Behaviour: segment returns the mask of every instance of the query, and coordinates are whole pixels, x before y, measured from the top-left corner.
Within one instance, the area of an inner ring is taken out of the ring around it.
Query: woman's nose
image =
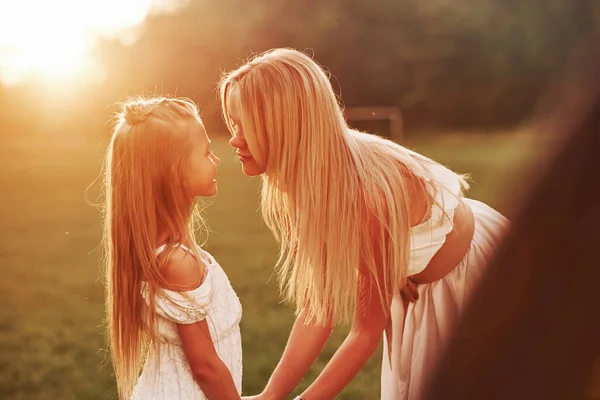
[[[244,148],[245,146],[245,142],[243,139],[236,135],[233,135],[229,141],[230,146],[234,147],[235,148]]]

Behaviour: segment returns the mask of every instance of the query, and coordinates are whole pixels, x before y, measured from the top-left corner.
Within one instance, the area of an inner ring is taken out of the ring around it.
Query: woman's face
[[[240,94],[238,88],[233,86],[229,93],[228,108],[227,113],[231,121],[232,131],[232,137],[228,143],[236,150],[236,154],[239,158],[242,165],[243,173],[248,176],[256,176],[265,172],[265,168],[259,165],[248,148],[248,144],[245,137],[244,128],[241,123],[239,106],[240,102]]]

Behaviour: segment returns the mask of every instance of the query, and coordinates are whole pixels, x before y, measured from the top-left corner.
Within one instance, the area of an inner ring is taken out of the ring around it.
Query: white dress
[[[450,336],[456,327],[464,309],[509,226],[508,220],[486,204],[470,199],[463,199],[473,212],[475,224],[474,235],[469,250],[461,261],[448,275],[433,283],[417,285],[419,297],[416,302],[405,304],[400,296],[394,297],[391,307],[391,321],[386,331],[392,334],[389,343],[385,333],[383,340],[384,344],[381,387],[381,400],[420,400],[429,378]],[[421,272],[445,242],[447,234],[453,230],[452,220],[461,195],[461,186],[456,174],[439,164],[432,168],[438,188],[437,201],[441,204],[432,206],[430,217],[427,221],[411,229],[411,250],[408,276]]]
[[[149,353],[141,375],[133,391],[132,400],[175,400],[184,399],[203,400],[207,398],[195,380],[186,359],[177,330],[177,324],[191,324],[206,318],[214,345],[217,353],[231,373],[238,393],[241,393],[242,377],[242,348],[239,324],[242,316],[242,308],[238,297],[233,289],[225,272],[210,254],[203,250],[198,250],[203,256],[206,267],[205,281],[197,288],[183,293],[166,290],[165,294],[180,307],[177,307],[165,297],[157,294],[155,300],[156,311],[158,318],[158,343],[150,346]],[[142,293],[147,302],[149,301],[147,287],[143,286]],[[164,250],[164,246],[157,250],[157,254]],[[184,245],[179,246],[189,251]]]

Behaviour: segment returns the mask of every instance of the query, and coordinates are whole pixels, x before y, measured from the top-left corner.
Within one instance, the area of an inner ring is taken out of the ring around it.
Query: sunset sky
[[[120,38],[125,41],[135,39],[136,28],[140,27],[147,16],[152,13],[171,11],[187,3],[187,0],[104,0],[100,1],[92,0],[19,0],[0,2],[0,82],[4,84],[20,84],[31,78],[48,82],[63,82],[78,78],[91,78],[100,71],[96,70],[89,56],[90,49],[98,35]]]

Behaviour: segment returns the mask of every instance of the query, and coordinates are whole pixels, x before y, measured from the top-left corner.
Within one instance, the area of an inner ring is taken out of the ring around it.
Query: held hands
[[[274,395],[271,393],[266,393],[264,392],[259,394],[251,396],[243,396],[242,395],[241,400],[284,400],[286,396],[280,396]]]
[[[251,396],[243,396],[242,395],[241,400],[280,400],[275,397],[271,397],[263,393],[260,394]],[[298,396],[294,398],[294,400],[298,400],[296,399],[302,400],[301,397]]]

